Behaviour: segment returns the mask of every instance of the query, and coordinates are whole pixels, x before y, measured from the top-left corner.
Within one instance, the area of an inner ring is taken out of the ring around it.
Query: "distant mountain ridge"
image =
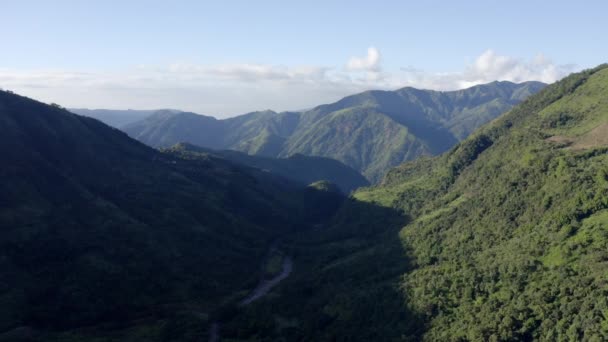
[[[143,119],[157,112],[159,110],[120,110],[98,109],[72,108],[68,108],[69,111],[76,114],[93,118],[100,120],[106,124],[116,128],[120,128],[126,125]]]
[[[604,64],[566,77],[534,95],[480,129],[441,156],[419,159],[393,168],[379,185],[358,190],[340,210],[326,229],[311,232],[300,246],[312,260],[307,266],[301,264],[291,283],[264,306],[258,306],[232,322],[224,323],[225,331],[243,331],[252,326],[259,327],[247,335],[233,333],[234,340],[387,341],[604,341],[608,339],[608,281],[608,66]],[[299,322],[297,329],[283,329],[275,317]]]
[[[606,340],[608,303],[604,298],[607,292],[608,195],[608,63],[570,75],[548,87],[474,133],[453,149],[439,157],[422,159],[393,168],[378,187],[361,189],[353,197],[407,213],[411,221],[394,234],[412,259],[412,268],[399,277],[400,288],[410,307],[426,320],[425,332],[415,340],[432,341],[581,341]]]
[[[503,81],[490,83],[456,91],[442,91],[422,90],[408,87],[393,91],[369,91],[346,97],[334,103],[318,106],[305,112],[285,112],[261,111],[221,120],[193,113],[160,111],[151,116],[123,127],[129,135],[149,145],[156,147],[168,147],[180,142],[187,142],[200,146],[216,149],[230,149],[261,156],[286,157],[297,153],[336,159],[357,170],[373,182],[379,180],[389,168],[424,155],[434,155],[444,152],[469,135],[474,129],[498,116],[545,86],[539,82],[526,82],[518,84]]]
[[[203,148],[186,143],[181,143],[164,150],[180,154],[209,155],[215,155],[236,163],[264,170],[301,184],[306,185],[319,181],[326,180],[336,185],[343,193],[348,194],[352,191],[358,188],[369,185],[369,183],[363,176],[353,169],[336,160],[322,157],[307,156],[300,154],[295,154],[287,158],[278,158],[250,155],[242,152],[230,150],[215,150]]]

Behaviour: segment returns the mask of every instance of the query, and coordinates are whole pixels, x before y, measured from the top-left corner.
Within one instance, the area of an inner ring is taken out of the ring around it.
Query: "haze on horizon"
[[[562,1],[528,3],[524,1],[498,2],[468,1],[456,3],[426,2],[422,4],[391,1],[355,6],[346,1],[325,2],[317,1],[287,5],[279,1],[246,2],[150,1],[107,1],[85,2],[64,0],[51,2],[26,0],[17,2],[3,2],[0,20],[3,24],[2,36],[5,48],[0,56],[0,87],[43,101],[58,103],[66,107],[120,109],[176,108],[219,117],[226,117],[262,109],[297,110],[337,100],[344,96],[371,89],[397,89],[405,86],[441,90],[453,90],[498,80],[518,82],[533,80],[551,83],[572,72],[602,63],[608,49],[603,43],[604,18],[608,5],[601,1],[585,1],[578,4]],[[530,30],[529,27],[546,27],[546,30]]]

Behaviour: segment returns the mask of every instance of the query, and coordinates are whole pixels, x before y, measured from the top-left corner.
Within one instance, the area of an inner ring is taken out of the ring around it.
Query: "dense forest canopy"
[[[296,236],[291,242],[305,269],[273,297],[235,318],[230,327],[235,339],[288,340],[412,340],[445,341],[578,340],[601,341],[608,338],[607,310],[608,184],[608,67],[600,66],[568,77],[540,92],[478,131],[445,154],[404,164],[390,171],[379,186],[359,190],[342,208],[325,231]],[[315,251],[312,256],[303,251]]]
[[[7,92],[0,92],[0,151],[6,166],[0,169],[0,304],[0,340],[93,341],[196,341],[221,333],[221,338],[232,341],[309,340],[420,340],[435,341],[580,340],[599,341],[608,339],[608,283],[606,279],[608,251],[608,69],[605,65],[569,76],[549,86],[475,132],[442,155],[417,159],[392,169],[377,186],[362,188],[346,199],[338,186],[327,181],[295,182],[279,173],[290,168],[270,161],[180,145],[162,151],[154,150],[99,122]],[[281,265],[288,263],[294,270],[270,292],[249,305],[239,304],[262,278],[281,274]]]

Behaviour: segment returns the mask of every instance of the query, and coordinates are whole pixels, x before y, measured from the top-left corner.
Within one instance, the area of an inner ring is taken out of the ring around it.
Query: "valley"
[[[541,90],[546,84],[538,82],[526,82],[519,84],[508,82],[495,82],[457,91],[445,92],[406,88],[393,91],[370,91],[346,97],[337,102],[318,106],[304,112],[289,112],[259,111],[221,120],[193,113],[163,110],[120,128],[134,138],[153,147],[169,147],[179,143],[188,143],[201,147],[219,150],[234,150],[257,156],[285,158],[299,154],[335,159],[356,170],[373,183],[377,183],[390,168],[422,156],[431,156],[445,152],[470,134],[478,127],[490,121],[531,95]]]
[[[352,1],[132,1],[24,0],[0,2],[3,48],[0,57],[0,342],[608,342],[608,44],[604,44],[608,3],[604,1]]]
[[[75,115],[56,105],[49,105],[9,92],[0,92],[0,152],[7,166],[0,169],[0,248],[0,303],[0,340],[47,341],[208,341],[459,340],[605,340],[606,285],[608,186],[606,126],[608,121],[608,68],[604,65],[565,77],[539,91],[472,133],[433,142],[437,157],[423,153],[393,168],[372,186],[355,169],[333,159],[296,154],[285,158],[211,149],[182,142],[160,149],[152,148],[95,119]],[[335,119],[337,130],[356,139],[356,121],[374,119],[388,94],[369,92],[363,97],[381,103],[348,110],[319,106],[298,118],[331,128]],[[196,123],[194,115],[167,111],[153,114],[168,119],[185,114]],[[254,114],[274,123],[283,113]],[[427,123],[408,123],[413,130],[427,130]],[[359,103],[361,94],[342,101]],[[393,122],[381,130],[399,127]],[[485,94],[483,85],[474,91]]]
[[[276,275],[269,279],[267,279],[268,275],[264,273],[264,276],[257,285],[246,298],[242,299],[237,306],[243,307],[251,304],[255,301],[267,295],[272,289],[278,285],[290,275],[293,269],[293,259],[289,256],[281,256],[280,257],[280,269]],[[220,340],[220,331],[221,323],[216,321],[211,323],[209,329],[209,342],[216,342]],[[265,261],[268,263],[275,257],[279,256],[280,254],[275,244],[270,248],[269,255],[269,260]]]
[[[605,257],[602,247],[607,243],[604,232],[608,227],[605,213],[608,208],[605,177],[607,145],[600,140],[585,149],[574,149],[547,139],[556,135],[587,137],[601,129],[608,118],[605,89],[607,69],[603,66],[564,79],[482,129],[442,156],[405,164],[392,170],[379,186],[360,189],[342,206],[323,230],[299,232],[287,239],[298,268],[273,295],[227,319],[224,325],[229,340],[330,340],[341,339],[370,340],[602,340],[606,333],[599,322],[603,322]],[[560,124],[564,106],[570,108],[568,122]],[[586,110],[583,103],[593,103],[592,110]]]

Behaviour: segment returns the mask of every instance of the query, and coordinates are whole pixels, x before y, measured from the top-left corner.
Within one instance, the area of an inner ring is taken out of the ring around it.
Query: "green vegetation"
[[[0,176],[0,340],[82,341],[127,341],[132,340],[199,341],[205,337],[210,321],[240,300],[257,282],[263,271],[261,266],[269,248],[280,237],[326,220],[345,198],[340,194],[292,184],[267,172],[238,165],[213,155],[185,156],[154,150],[97,121],[6,92],[0,92],[0,153],[3,161]],[[309,214],[313,205],[322,205],[325,211]]]
[[[250,155],[241,152],[228,150],[220,151],[212,150],[199,147],[185,143],[181,143],[164,150],[164,151],[174,153],[181,155],[195,154],[213,154],[242,165],[245,165],[267,171],[303,185],[306,185],[323,179],[335,184],[346,194],[360,187],[369,185],[366,179],[356,171],[336,160],[320,157],[305,156],[300,154],[296,154],[287,158],[276,158]]]
[[[599,138],[577,149],[550,138],[557,136],[575,140],[597,130],[608,122],[608,65],[570,76],[547,88],[480,130],[441,157],[421,159],[392,169],[379,186],[359,190],[340,210],[330,225],[315,235],[300,234],[291,240],[296,264],[301,266],[292,279],[278,290],[276,297],[265,299],[232,321],[227,333],[236,340],[389,340],[478,341],[542,340],[549,341],[602,341],[608,339],[608,263],[608,144]],[[295,323],[284,327],[283,320]]]
[[[8,93],[0,92],[0,151],[6,166],[0,169],[0,304],[0,338],[29,337],[53,341],[191,341],[205,339],[211,322],[219,321],[223,341],[388,341],[407,340],[446,341],[602,341],[608,339],[608,142],[605,137],[608,118],[608,65],[570,76],[540,91],[436,158],[421,158],[392,169],[378,186],[360,189],[345,201],[337,185],[321,180],[303,188],[258,168],[240,166],[214,154],[173,149],[157,152],[100,123]],[[407,139],[438,128],[389,110],[401,106],[400,98],[425,106],[453,93],[428,93],[410,88],[394,92],[369,92],[275,122],[276,114],[263,112],[233,119],[232,124],[252,134],[250,149],[259,150],[274,136],[293,138],[332,141],[332,153],[345,151],[335,138],[341,134],[356,142],[366,135],[365,122],[372,120],[391,139]],[[236,305],[261,278],[274,276],[287,255],[295,263],[292,274],[264,297],[242,308]],[[497,106],[483,86],[453,96],[472,106]],[[450,139],[419,143],[436,152],[451,145]],[[313,127],[316,121],[325,126],[300,137],[295,127]],[[260,141],[255,134],[263,120],[269,128]],[[424,111],[426,118],[437,118],[437,111]],[[393,133],[391,121],[403,125]],[[158,113],[170,121],[174,113]],[[280,240],[280,252],[271,248]],[[528,94],[519,88],[513,94]]]
[[[608,68],[600,68],[573,75],[539,93],[493,123],[482,129],[456,148],[426,165],[405,165],[390,172],[383,187],[362,191],[357,197],[366,200],[397,193],[387,201],[389,205],[405,210],[416,218],[401,230],[400,238],[415,264],[415,269],[403,275],[402,286],[412,308],[426,317],[430,325],[424,336],[429,340],[602,340],[608,337],[604,322],[608,303],[604,300],[608,291],[605,280],[606,236],[602,231],[607,227],[608,183],[605,177],[608,163],[608,146],[600,144],[577,150],[565,148],[547,139],[557,135],[571,137],[583,135],[608,121]]]
[[[383,341],[416,339],[424,325],[417,313],[410,310],[403,303],[407,300],[398,290],[400,275],[409,269],[401,244],[395,238],[400,226],[409,219],[393,210],[351,200],[338,213],[331,223],[313,230],[303,231],[289,237],[285,240],[285,250],[294,258],[295,266],[293,274],[268,296],[222,323],[222,338],[231,341],[333,341],[370,341],[374,340]]]
[[[169,147],[182,141],[207,148],[236,150],[250,154],[272,157],[288,157],[297,154],[326,157],[338,160],[356,170],[373,182],[379,181],[390,168],[425,155],[434,155],[444,152],[466,137],[478,127],[490,121],[544,87],[540,82],[528,82],[517,84],[506,82],[494,82],[457,91],[443,92],[405,88],[395,91],[370,91],[347,97],[333,104],[322,105],[308,111],[277,113],[271,111],[255,112],[229,119],[221,120],[189,113],[160,112],[148,118],[123,127],[129,135],[149,145],[157,147]]]

